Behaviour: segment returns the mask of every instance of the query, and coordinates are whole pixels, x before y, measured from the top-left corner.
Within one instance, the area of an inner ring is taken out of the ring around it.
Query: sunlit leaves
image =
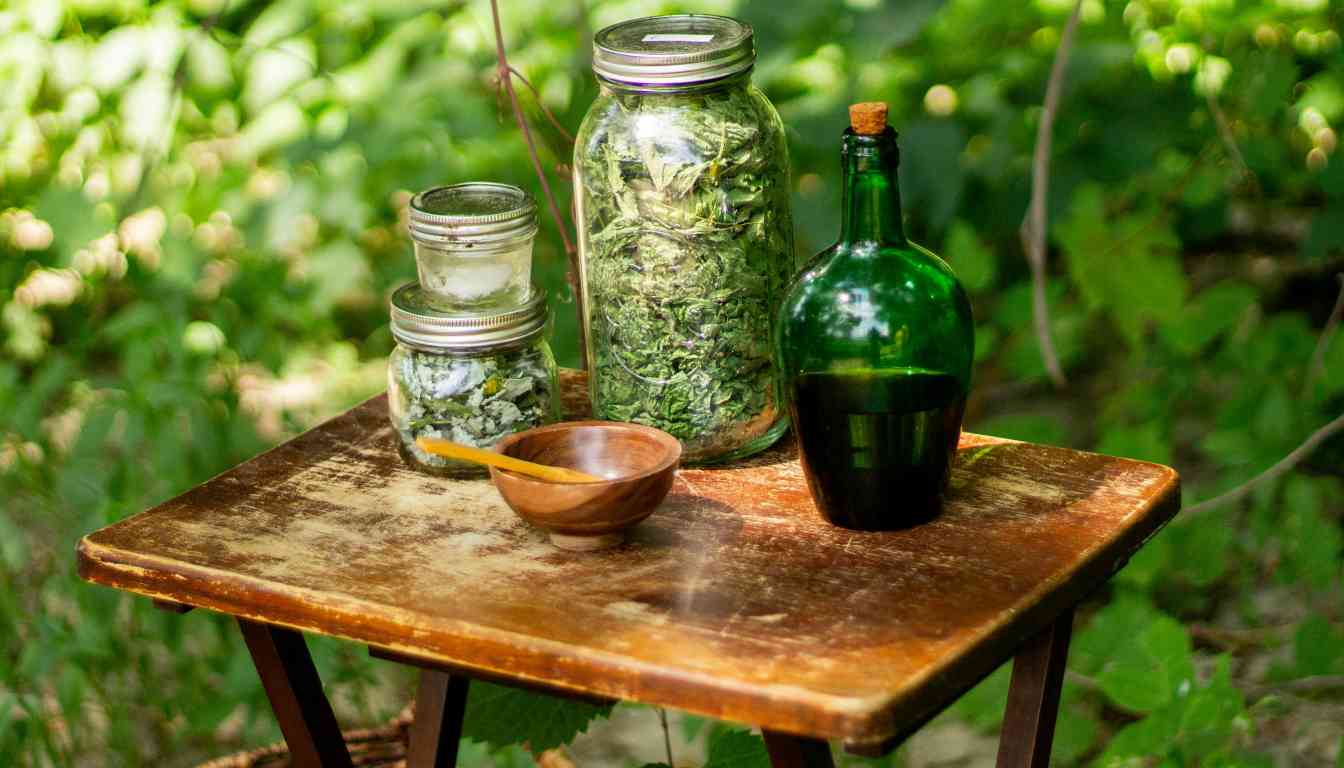
[[[711,735],[705,768],[771,768],[770,760],[761,737],[747,730],[728,728],[720,728]]]
[[[1089,308],[1105,314],[1132,346],[1140,345],[1150,323],[1172,320],[1182,309],[1188,289],[1179,257],[1180,243],[1163,213],[1157,209],[1115,215],[1108,210],[1102,187],[1087,184],[1076,191],[1068,216],[1054,228],[1063,248],[1069,272]]]
[[[1157,617],[1135,636],[1131,636],[1116,649],[1114,655],[1104,663],[1098,677],[1102,689],[1113,703],[1124,709],[1136,712],[1150,711],[1172,700],[1183,689],[1192,686],[1193,672],[1190,641],[1183,626],[1168,617]]]
[[[463,737],[499,747],[525,742],[535,754],[566,743],[585,730],[592,718],[609,716],[611,706],[559,698],[483,682],[471,682],[463,727]]]
[[[1227,280],[1200,291],[1183,310],[1159,327],[1160,337],[1180,356],[1192,358],[1202,352],[1205,347],[1221,335],[1231,330],[1257,298],[1255,290],[1246,284],[1233,280]]]
[[[967,291],[974,294],[988,289],[993,283],[997,267],[994,254],[979,238],[968,223],[956,219],[949,228],[944,254]]]

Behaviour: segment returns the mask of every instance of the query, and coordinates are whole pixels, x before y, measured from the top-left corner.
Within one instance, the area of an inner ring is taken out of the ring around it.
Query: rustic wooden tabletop
[[[749,461],[723,468],[682,470],[667,502],[618,549],[595,553],[560,552],[508,510],[487,481],[448,481],[413,472],[398,459],[381,396],[179,497],[86,537],[79,543],[79,574],[87,580],[183,605],[202,607],[266,624],[346,638],[394,655],[557,691],[648,702],[810,737],[842,740],[869,752],[915,728],[1012,655],[1113,574],[1179,508],[1178,476],[1164,466],[1053,447],[964,434],[943,513],[931,523],[896,533],[858,533],[826,525],[813,508],[790,440]],[[570,412],[583,412],[582,382],[566,375]]]

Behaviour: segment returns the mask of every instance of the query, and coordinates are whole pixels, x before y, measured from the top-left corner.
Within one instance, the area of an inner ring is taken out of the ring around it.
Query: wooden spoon
[[[603,482],[604,478],[568,468],[540,464],[438,438],[418,437],[415,444],[424,451],[441,457],[492,466],[551,482],[562,483],[580,483]]]

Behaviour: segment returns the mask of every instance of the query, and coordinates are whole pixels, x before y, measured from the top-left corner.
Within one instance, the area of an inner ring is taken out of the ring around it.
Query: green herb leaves
[[[423,466],[439,469],[460,468],[460,463],[427,453],[415,445],[416,437],[438,437],[485,449],[506,435],[558,419],[558,394],[554,361],[545,345],[536,344],[522,348],[482,356],[460,357],[401,348],[389,358],[389,410],[404,450]]]

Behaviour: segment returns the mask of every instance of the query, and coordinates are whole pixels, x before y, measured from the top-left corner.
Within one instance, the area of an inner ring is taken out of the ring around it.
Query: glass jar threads
[[[752,28],[730,17],[678,15],[637,19],[605,28],[595,35],[593,68],[602,89],[583,121],[576,144],[574,169],[592,402],[596,417],[648,424],[672,433],[682,441],[687,462],[708,463],[748,455],[771,445],[787,426],[770,345],[773,320],[794,268],[788,154],[782,124],[773,107],[749,79],[755,56]]]
[[[509,306],[520,304],[528,298],[534,237],[537,231],[536,206],[531,197],[521,189],[509,185],[485,182],[472,182],[432,188],[415,195],[410,202],[408,229],[413,242],[420,284],[423,289],[459,307]]]
[[[544,290],[531,285],[528,300],[511,307],[473,312],[455,308],[414,282],[397,290],[392,297],[391,330],[397,345],[388,360],[388,402],[391,421],[398,438],[398,450],[409,465],[437,474],[466,477],[485,473],[480,467],[428,454],[414,444],[418,437],[437,437],[488,450],[503,436],[559,420],[560,404],[556,362],[544,337],[548,319]]]

